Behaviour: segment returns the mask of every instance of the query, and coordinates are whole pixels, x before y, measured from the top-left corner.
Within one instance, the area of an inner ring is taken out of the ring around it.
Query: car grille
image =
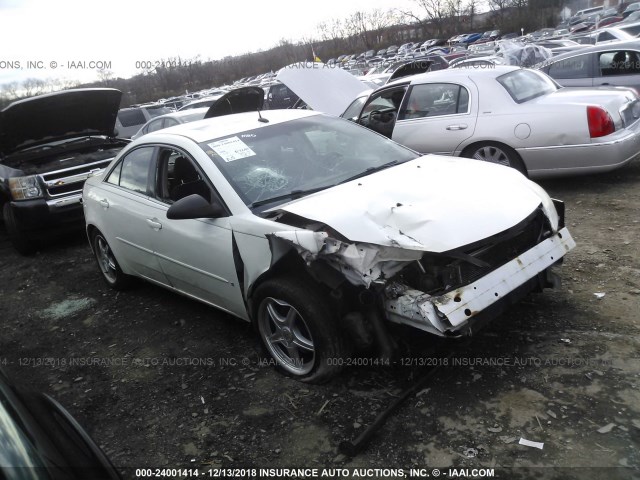
[[[412,262],[400,272],[397,278],[399,282],[418,290],[433,295],[441,295],[457,288],[469,285],[529,250],[552,234],[549,222],[541,206],[526,218],[518,224],[503,232],[462,248],[439,254],[431,253],[425,253],[420,262]]]
[[[85,181],[89,176],[98,172],[107,167],[114,158],[109,158],[95,162],[46,173],[41,175],[43,180],[48,197],[55,198],[81,192]]]
[[[481,246],[472,248],[464,253],[486,264],[486,266],[475,265],[467,261],[460,262],[460,279],[463,286],[471,283],[515,258],[533,247],[550,235],[551,231],[548,221],[540,207],[531,216],[517,226],[511,229],[501,238],[490,240]]]

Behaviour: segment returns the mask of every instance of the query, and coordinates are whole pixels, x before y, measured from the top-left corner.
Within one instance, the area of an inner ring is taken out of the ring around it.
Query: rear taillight
[[[597,106],[587,106],[587,115],[590,137],[595,138],[605,136],[615,132],[615,125],[610,115],[604,108]]]

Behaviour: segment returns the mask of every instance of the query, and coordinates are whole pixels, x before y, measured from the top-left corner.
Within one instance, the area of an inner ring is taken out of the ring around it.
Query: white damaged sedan
[[[405,324],[436,335],[454,337],[471,333],[482,323],[528,292],[554,284],[550,268],[576,245],[564,225],[563,203],[550,199],[543,189],[512,168],[467,159],[419,154],[352,122],[308,111],[278,110],[222,116],[175,127],[146,135],[123,150],[104,173],[90,178],[84,186],[83,199],[88,236],[104,279],[112,288],[125,288],[132,276],[140,277],[253,322],[269,355],[284,373],[307,382],[325,382],[341,368],[337,359],[360,348],[376,346],[386,356],[392,348],[386,322]]]

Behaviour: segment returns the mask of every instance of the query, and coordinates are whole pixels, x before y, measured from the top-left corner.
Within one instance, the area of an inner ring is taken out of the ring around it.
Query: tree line
[[[30,78],[23,81],[5,84],[0,87],[0,106],[4,107],[13,100],[74,87],[112,87],[123,91],[122,106],[150,102],[207,88],[230,84],[239,79],[277,70],[292,63],[313,59],[314,54],[325,61],[341,54],[357,53],[372,49],[379,49],[413,40],[425,40],[431,38],[448,38],[452,35],[479,30],[501,29],[503,33],[510,32],[531,31],[541,27],[555,25],[561,5],[561,0],[488,0],[490,10],[480,22],[478,14],[479,0],[413,0],[415,9],[409,10],[398,9],[361,11],[317,24],[317,34],[294,42],[282,39],[271,49],[214,60],[203,60],[199,58],[170,58],[160,62],[160,66],[149,68],[130,78],[115,77],[111,71],[98,70],[98,81],[82,84],[71,80]]]

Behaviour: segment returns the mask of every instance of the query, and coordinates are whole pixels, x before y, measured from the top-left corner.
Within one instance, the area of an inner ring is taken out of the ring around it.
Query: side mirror
[[[210,203],[200,195],[196,194],[192,194],[175,202],[167,211],[167,218],[172,220],[206,218],[219,218],[227,215],[222,205],[215,199]]]

